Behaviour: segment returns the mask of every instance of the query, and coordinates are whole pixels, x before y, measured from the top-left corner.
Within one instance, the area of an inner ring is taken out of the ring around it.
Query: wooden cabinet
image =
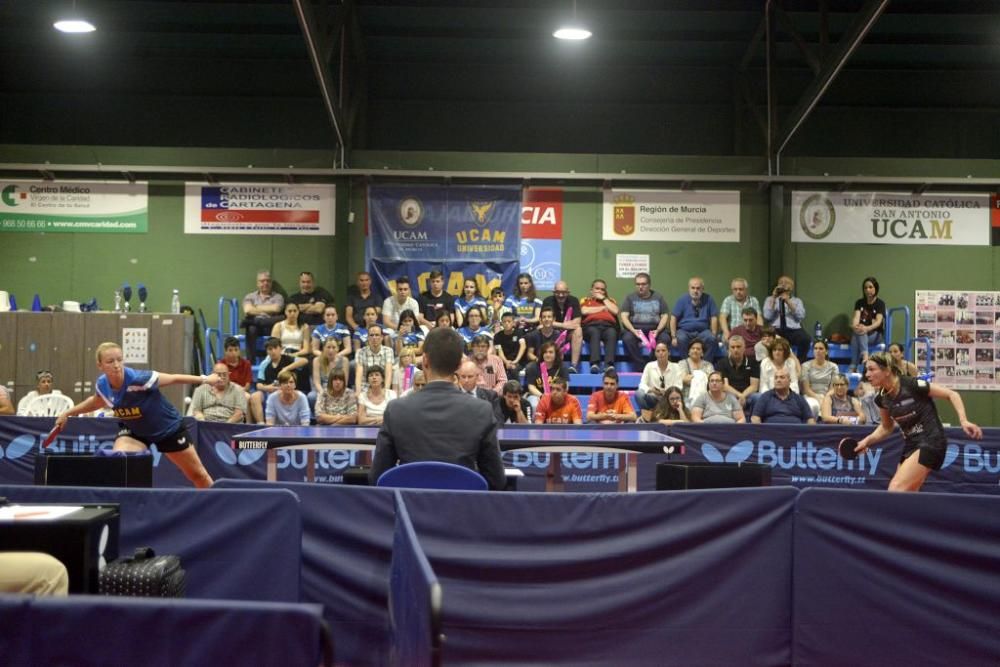
[[[168,373],[191,373],[193,368],[193,320],[192,316],[157,313],[55,313],[14,312],[0,314],[0,382],[12,390],[15,403],[36,386],[36,372],[49,369],[54,375],[54,386],[77,402],[92,394],[97,376],[95,350],[101,342],[112,341],[122,344],[125,329],[135,330],[138,340],[146,339],[144,362],[126,360],[126,365],[139,369],[151,368]],[[165,387],[163,393],[182,412],[184,398],[191,389],[186,386]]]

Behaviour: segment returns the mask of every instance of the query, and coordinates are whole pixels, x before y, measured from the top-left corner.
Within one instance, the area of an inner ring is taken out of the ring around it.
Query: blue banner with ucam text
[[[425,290],[426,274],[433,269],[442,270],[446,275],[446,290],[455,295],[461,294],[461,276],[475,278],[482,289],[501,284],[507,293],[513,288],[519,264],[522,192],[519,186],[371,185],[368,190],[368,235],[366,254],[378,291],[388,295],[391,282],[402,275],[409,276],[413,285]]]

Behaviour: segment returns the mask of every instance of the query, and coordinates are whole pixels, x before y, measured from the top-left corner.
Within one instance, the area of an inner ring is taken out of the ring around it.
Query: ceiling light
[[[96,27],[89,22],[83,19],[62,19],[52,24],[56,29],[65,33],[86,33],[95,31]]]
[[[558,39],[567,40],[584,40],[590,38],[592,35],[591,31],[581,25],[577,19],[576,0],[573,0],[573,12],[572,19],[570,23],[559,28],[553,32],[553,36]]]

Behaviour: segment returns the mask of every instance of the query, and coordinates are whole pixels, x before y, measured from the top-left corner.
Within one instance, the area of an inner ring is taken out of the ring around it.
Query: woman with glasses
[[[708,390],[693,401],[691,409],[691,421],[695,423],[718,423],[722,424],[745,423],[745,416],[738,399],[732,394],[725,391],[723,378],[720,372],[714,371],[708,375]]]
[[[944,399],[950,402],[966,435],[974,439],[982,439],[982,428],[968,420],[961,395],[952,389],[920,379],[902,376],[889,354],[876,352],[870,356],[866,365],[866,378],[878,391],[875,401],[881,412],[881,423],[872,433],[859,441],[855,451],[860,453],[890,435],[898,422],[905,442],[900,463],[889,485],[889,491],[919,491],[929,474],[943,465],[947,446],[947,439],[933,400]]]
[[[842,374],[836,374],[831,385],[831,391],[823,397],[821,408],[821,419],[823,423],[840,424],[862,424],[866,422],[863,408],[859,400],[848,395],[849,380]]]
[[[672,386],[667,388],[659,402],[653,410],[652,417],[652,422],[668,425],[690,421],[684,407],[683,394],[677,386]]]
[[[654,349],[654,360],[645,365],[636,394],[637,399],[644,421],[650,421],[652,412],[668,387],[682,384],[683,373],[678,364],[669,361],[669,350],[666,343],[659,342]]]

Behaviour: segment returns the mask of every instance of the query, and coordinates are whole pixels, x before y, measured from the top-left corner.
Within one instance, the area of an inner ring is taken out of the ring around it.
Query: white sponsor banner
[[[187,183],[185,187],[185,233],[227,234],[306,235],[334,235],[335,185],[294,185],[271,183],[237,183],[221,185],[207,185]]]
[[[933,372],[933,381],[955,389],[994,390],[1000,389],[1000,296],[1000,292],[991,291],[933,290],[918,290],[915,297],[916,313],[916,336],[926,338],[931,342],[930,348],[923,342],[914,342],[915,360],[922,374],[927,366],[928,349],[931,350],[930,365]]]
[[[911,193],[793,191],[791,203],[792,242],[801,242],[937,245],[990,245],[990,200],[988,194],[931,194],[915,195]]]
[[[697,191],[629,190],[614,189],[604,191],[603,216],[603,240],[726,242],[738,242],[740,238],[740,193],[736,191]]]
[[[31,232],[146,233],[148,224],[148,197],[146,183],[55,181],[0,181],[0,231]]]
[[[616,254],[616,278],[633,278],[639,273],[649,273],[650,269],[650,256],[647,254]]]

